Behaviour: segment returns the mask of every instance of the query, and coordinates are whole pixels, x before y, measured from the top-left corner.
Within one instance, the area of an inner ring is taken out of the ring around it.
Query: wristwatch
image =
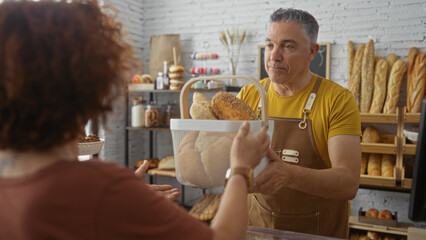
[[[237,167],[233,168],[229,168],[226,173],[225,180],[225,187],[230,177],[236,174],[242,175],[245,179],[247,184],[248,189],[250,189],[252,186],[253,173],[253,169],[249,167]]]

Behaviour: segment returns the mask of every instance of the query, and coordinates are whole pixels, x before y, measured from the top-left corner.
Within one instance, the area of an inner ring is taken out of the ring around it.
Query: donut
[[[183,73],[177,72],[175,73],[170,73],[169,76],[170,79],[177,79],[185,77],[183,75]]]
[[[171,73],[182,72],[184,71],[184,67],[183,66],[173,65],[169,68],[169,72]]]
[[[175,79],[171,79],[170,82],[171,85],[183,85],[184,84],[184,80]]]

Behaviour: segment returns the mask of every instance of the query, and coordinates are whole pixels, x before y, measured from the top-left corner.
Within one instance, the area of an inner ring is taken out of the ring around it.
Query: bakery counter
[[[337,239],[339,238],[328,237],[316,235],[306,234],[287,231],[277,230],[273,229],[261,228],[257,227],[249,226],[247,231],[246,240],[299,240],[303,239],[304,240],[327,240]]]

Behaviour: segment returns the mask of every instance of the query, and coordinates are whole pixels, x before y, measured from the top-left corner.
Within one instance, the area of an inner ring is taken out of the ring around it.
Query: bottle
[[[162,72],[158,72],[158,73],[156,81],[156,89],[160,90],[164,88],[164,73]]]
[[[169,82],[168,71],[169,67],[168,66],[168,62],[166,61],[164,61],[163,72],[164,75],[163,80],[164,80],[163,83],[163,89],[169,89]]]
[[[131,126],[134,127],[143,127],[144,125],[145,109],[144,111],[143,98],[141,97],[137,97],[132,100],[133,104],[132,108],[131,109]]]

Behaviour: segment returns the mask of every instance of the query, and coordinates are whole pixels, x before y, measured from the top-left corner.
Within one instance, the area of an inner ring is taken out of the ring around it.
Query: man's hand
[[[265,170],[260,173],[254,180],[253,188],[251,192],[257,192],[268,195],[272,195],[277,193],[285,184],[286,180],[284,176],[286,176],[285,172],[286,165],[273,150],[269,149],[267,155],[269,162]]]
[[[178,189],[174,188],[170,185],[160,185],[148,184],[149,187],[155,192],[163,196],[167,199],[173,201],[179,197],[180,193]],[[135,172],[135,175],[139,177],[143,177],[143,176],[147,171],[149,167],[149,163],[146,159],[140,166]]]

